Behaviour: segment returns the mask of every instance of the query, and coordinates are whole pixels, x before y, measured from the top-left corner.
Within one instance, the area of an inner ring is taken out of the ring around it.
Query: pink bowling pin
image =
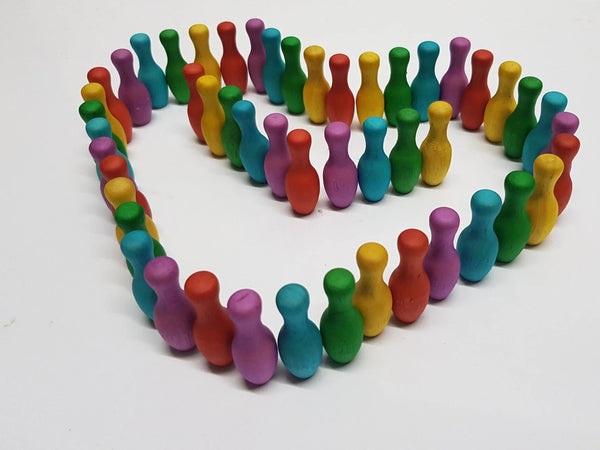
[[[286,198],[285,183],[285,178],[288,170],[291,164],[291,158],[286,139],[287,135],[288,123],[286,116],[280,113],[271,113],[265,117],[263,125],[269,141],[269,149],[265,157],[264,164],[265,175],[268,184],[275,196],[281,198]]]
[[[541,154],[546,153],[552,153],[552,144],[554,141],[554,139],[557,135],[562,133],[575,134],[579,126],[579,121],[578,117],[574,114],[569,112],[558,112],[554,117],[552,121],[551,127],[552,131],[551,134],[551,138],[547,146],[542,150]]]
[[[202,132],[201,123],[204,107],[203,102],[196,88],[196,83],[197,79],[205,74],[203,66],[197,63],[188,63],[183,68],[183,74],[190,92],[190,98],[187,107],[187,113],[189,122],[194,132],[201,143],[205,144],[205,140]]]
[[[89,145],[89,152],[96,164],[97,170],[100,174],[100,188],[102,197],[110,211],[114,213],[114,209],[110,203],[106,198],[104,192],[104,188],[108,180],[103,178],[99,170],[99,165],[102,160],[108,156],[117,154],[117,146],[112,138],[101,136],[103,137],[98,137],[92,140]]]
[[[176,262],[172,258],[165,256],[159,256],[149,261],[144,270],[144,277],[147,283],[155,292],[157,296],[157,301],[154,308],[154,323],[157,330],[165,342],[174,349],[180,351],[187,351],[196,347],[193,332],[193,327],[195,319],[195,312],[193,307],[189,304],[184,292],[179,283],[179,269]]]
[[[117,49],[111,55],[111,59],[120,76],[120,85],[118,91],[119,98],[127,107],[131,116],[133,126],[141,126],[146,124],[151,120],[152,106],[151,98],[149,92],[144,83],[139,80],[135,74],[133,64],[133,57],[131,52],[126,49]]]
[[[232,343],[232,354],[234,364],[245,380],[256,385],[262,385],[269,381],[274,374],[277,366],[278,356],[276,341],[272,332],[261,322],[260,318],[262,307],[260,296],[255,291],[248,289],[243,289],[234,293],[228,300],[227,310],[235,326],[235,333]]]
[[[247,87],[247,80],[248,76],[246,63],[239,51],[236,44],[236,30],[235,25],[231,22],[226,21],[220,23],[217,27],[217,32],[222,43],[223,48],[223,52],[220,64],[221,74],[226,85],[233,85],[238,87],[245,94]]]
[[[462,37],[456,37],[450,41],[450,64],[448,69],[440,81],[440,99],[449,103],[452,107],[452,114],[451,118],[454,119],[459,115],[462,94],[468,83],[468,79],[465,70],[465,64],[471,45],[470,41],[466,38]]]
[[[323,182],[326,193],[329,199],[334,206],[338,208],[346,208],[354,201],[356,194],[358,183],[358,175],[356,166],[348,154],[348,146],[350,138],[350,128],[345,122],[332,122],[325,128],[324,135],[329,148],[329,157],[323,169]]]
[[[252,18],[247,21],[245,26],[250,42],[250,51],[247,63],[249,76],[258,94],[263,94],[266,92],[263,81],[263,70],[266,58],[266,54],[261,37],[262,31],[266,28],[262,20],[257,18]]]
[[[423,267],[430,281],[430,298],[434,300],[443,300],[448,296],[455,286],[458,280],[460,271],[460,259],[454,244],[454,239],[460,223],[459,215],[452,209],[448,207],[439,207],[432,211],[429,218],[429,222],[431,233],[431,241],[423,263]]]

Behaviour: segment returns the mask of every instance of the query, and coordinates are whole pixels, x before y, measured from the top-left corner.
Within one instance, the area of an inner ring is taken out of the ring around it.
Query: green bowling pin
[[[281,80],[281,90],[284,101],[288,110],[292,114],[302,114],[305,110],[303,98],[303,89],[307,78],[301,67],[300,60],[301,45],[300,40],[296,37],[291,36],[284,38],[281,42],[281,47],[285,63],[284,71]]]
[[[182,56],[179,45],[179,36],[176,30],[170,29],[166,29],[161,32],[159,36],[160,41],[164,48],[167,56],[167,62],[165,70],[166,81],[169,88],[179,103],[186,104],[189,102],[190,96],[189,88],[183,74],[183,68],[187,63]]]
[[[397,193],[405,194],[411,192],[418,181],[421,172],[422,162],[422,157],[419,148],[416,143],[416,135],[418,127],[420,123],[420,116],[417,110],[410,108],[405,108],[398,111],[396,117],[398,135],[396,143],[392,149],[389,156],[391,167],[391,182],[394,189]]]
[[[237,169],[244,169],[239,152],[242,136],[240,128],[233,116],[232,111],[233,105],[238,101],[242,100],[243,94],[239,87],[231,85],[220,89],[218,95],[218,99],[225,113],[225,120],[221,132],[221,137],[225,153],[232,165]]]
[[[410,86],[407,80],[407,69],[410,57],[410,53],[406,48],[400,47],[396,47],[390,50],[388,57],[390,65],[390,79],[384,90],[385,114],[387,120],[389,124],[395,127],[397,124],[397,114],[399,110],[411,107],[412,97]]]

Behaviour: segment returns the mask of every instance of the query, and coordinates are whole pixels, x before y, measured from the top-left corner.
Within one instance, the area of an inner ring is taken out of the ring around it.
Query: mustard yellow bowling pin
[[[500,66],[498,72],[498,87],[497,91],[487,104],[484,113],[484,130],[486,138],[493,143],[502,143],[505,123],[509,115],[514,111],[517,103],[514,96],[514,90],[521,73],[521,67],[517,62],[511,61],[505,61]]]
[[[357,93],[356,102],[357,115],[361,126],[366,119],[373,116],[382,117],[384,110],[384,95],[378,84],[378,71],[380,63],[380,58],[375,52],[365,52],[360,55],[359,60],[359,66],[361,73],[361,85]]]
[[[452,108],[450,104],[444,101],[435,101],[428,106],[429,132],[420,147],[422,158],[421,178],[427,185],[436,186],[440,184],[448,173],[450,167],[452,154],[452,148],[447,136],[447,128],[452,115]]]
[[[382,332],[390,320],[392,309],[392,295],[390,289],[383,279],[383,273],[388,261],[388,254],[385,248],[377,243],[365,243],[358,249],[356,257],[360,273],[360,277],[356,286],[352,301],[353,305],[360,313],[363,319],[364,329],[364,335],[368,337],[376,336]]]
[[[531,224],[531,231],[530,236],[527,242],[530,245],[538,245],[550,234],[558,218],[558,203],[554,194],[554,188],[557,181],[564,169],[564,163],[559,157],[553,154],[542,154],[535,159],[533,167],[533,175],[535,182],[535,187],[533,192],[526,204],[526,211],[529,217]]]
[[[306,48],[303,54],[307,68],[307,79],[303,88],[303,101],[307,115],[312,122],[316,124],[320,124],[325,123],[327,119],[326,104],[326,99],[330,88],[329,84],[325,78],[323,68],[325,56],[325,52],[323,48],[317,45],[313,45]]]
[[[205,75],[197,78],[196,85],[198,92],[202,99],[204,107],[204,111],[201,121],[201,128],[205,141],[212,153],[216,156],[225,156],[224,148],[222,143],[221,134],[223,126],[225,122],[225,113],[218,99],[218,94],[220,87],[219,81],[213,75]]]
[[[203,24],[194,24],[189,29],[189,35],[195,50],[195,57],[194,62],[203,65],[205,75],[211,75],[215,77],[219,83],[219,88],[221,81],[221,75],[219,63],[210,51],[209,42],[209,30],[207,26]]]
[[[136,202],[136,189],[131,179],[124,177],[116,177],[107,182],[104,188],[104,193],[106,198],[116,210],[121,204],[127,202]],[[149,234],[159,242],[158,232],[156,226],[150,217],[146,214],[145,219],[146,227]],[[119,243],[120,243],[124,235],[123,231],[117,226],[116,229],[116,236]]]
[[[127,141],[125,132],[123,126],[115,116],[111,114],[106,101],[106,94],[104,88],[99,83],[93,82],[83,86],[81,90],[81,95],[84,101],[96,100],[102,103],[104,107],[106,119],[109,121],[112,131],[122,142],[125,147],[127,142]]]

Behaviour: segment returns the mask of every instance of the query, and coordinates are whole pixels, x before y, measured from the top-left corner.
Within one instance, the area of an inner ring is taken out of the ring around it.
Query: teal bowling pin
[[[233,116],[232,110],[235,103],[243,99],[243,95],[241,89],[233,85],[221,87],[218,94],[218,99],[223,109],[225,116],[225,121],[221,130],[221,137],[225,153],[233,167],[239,169],[243,169],[243,165],[240,156],[240,145],[242,137],[240,128]]]
[[[134,274],[133,273],[132,287],[133,295],[138,305],[142,311],[149,319],[153,320],[154,314],[154,310],[157,300],[157,296],[153,289],[149,286],[144,277],[144,270],[148,262],[154,258],[154,251],[152,238],[146,231],[136,230],[125,235],[121,241],[120,246],[122,253],[133,268]]]
[[[126,147],[118,136],[113,133],[110,124],[106,118],[104,107],[101,102],[94,100],[83,102],[82,106],[90,102],[96,102],[101,106],[101,111],[97,105],[93,104],[89,106],[86,105],[86,111],[82,112],[80,107],[80,113],[83,119],[86,123],[85,127],[86,133],[91,140],[103,136],[110,137],[114,140],[118,150],[123,156],[127,158],[127,154]]]
[[[288,110],[291,114],[301,114],[305,111],[303,96],[303,89],[307,78],[301,67],[300,61],[301,43],[297,37],[289,36],[282,40],[281,47],[284,59],[284,70],[281,80],[281,90],[283,99]]]
[[[298,378],[305,379],[311,377],[316,371],[321,363],[323,350],[322,339],[319,329],[308,317],[309,293],[301,284],[287,284],[280,289],[276,296],[276,305],[284,320],[284,324],[280,330],[277,341],[279,353],[282,361],[291,374]]]
[[[396,121],[398,134],[396,143],[390,152],[389,158],[391,165],[391,182],[395,191],[402,194],[406,194],[412,191],[419,179],[422,166],[422,155],[420,150],[416,143],[416,135],[420,120],[419,113],[414,109],[408,107],[398,111]]]
[[[284,103],[281,86],[282,77],[285,67],[280,48],[281,42],[281,33],[276,28],[268,28],[262,31],[261,37],[266,54],[266,58],[263,69],[263,83],[268,97],[271,103],[278,105]]]
[[[385,120],[379,117],[370,117],[365,120],[362,129],[365,140],[365,150],[357,165],[359,186],[365,199],[371,202],[375,202],[380,201],[388,190],[391,177],[391,168],[390,161],[384,151],[383,146],[384,140],[387,130],[387,124]]]
[[[397,126],[396,118],[397,112],[402,109],[411,107],[412,101],[411,89],[407,79],[407,70],[410,57],[410,53],[406,48],[400,47],[396,47],[389,51],[390,78],[384,90],[385,115],[388,122],[391,126]]]
[[[130,45],[138,57],[139,67],[137,75],[139,80],[143,83],[149,91],[153,108],[158,109],[165,107],[168,102],[168,87],[166,81],[165,75],[163,71],[153,58],[151,51],[151,44],[150,37],[144,33],[137,33],[130,37]]]
[[[264,165],[265,157],[269,149],[269,140],[257,129],[256,120],[255,107],[250,101],[242,100],[237,102],[233,105],[232,112],[233,116],[241,131],[241,139],[239,151],[240,159],[245,169],[253,181],[260,184],[266,184],[266,179]]]
[[[497,257],[497,261],[505,263],[513,261],[521,252],[525,248],[531,232],[531,222],[526,211],[526,204],[534,189],[535,183],[533,176],[525,171],[513,171],[506,176],[504,181],[505,197],[502,207],[493,225],[494,231],[498,239],[499,245]]]
[[[523,170],[531,174],[533,173],[533,163],[550,141],[552,132],[552,120],[556,114],[565,110],[567,105],[567,97],[562,93],[555,91],[550,91],[542,96],[540,117],[538,122],[527,136],[524,142],[522,156]]]
[[[535,113],[535,108],[537,100],[542,90],[543,85],[541,80],[532,76],[521,78],[518,85],[518,102],[516,108],[508,117],[505,123],[503,135],[503,143],[506,156],[513,159],[520,159],[522,155],[524,143],[527,136],[537,123],[537,119]]]
[[[169,88],[178,102],[182,104],[188,104],[190,97],[190,93],[188,85],[183,75],[183,68],[187,63],[181,54],[179,43],[179,36],[176,30],[170,29],[162,31],[159,36],[160,41],[164,48],[167,56],[167,62],[165,70],[166,81]]]
[[[493,229],[493,224],[501,208],[502,204],[500,196],[492,190],[484,189],[475,192],[471,199],[471,206],[472,218],[470,224],[460,233],[457,243],[457,249],[460,259],[460,276],[468,281],[477,282],[483,279],[492,268],[496,260],[499,248],[498,239]]]
[[[417,53],[419,64],[418,72],[411,85],[412,103],[412,108],[418,111],[421,121],[424,122],[428,120],[428,108],[431,103],[440,99],[440,84],[435,74],[435,65],[440,51],[438,43],[430,41],[425,41],[418,45]]]

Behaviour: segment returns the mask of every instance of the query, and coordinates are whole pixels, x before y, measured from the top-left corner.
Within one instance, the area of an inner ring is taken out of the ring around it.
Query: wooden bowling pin
[[[263,79],[263,71],[266,58],[266,54],[264,46],[262,42],[261,35],[265,28],[264,22],[258,18],[252,18],[247,21],[245,26],[250,42],[250,50],[247,61],[248,73],[257,93],[262,94],[266,93]]]
[[[225,120],[221,131],[221,135],[224,151],[230,162],[233,167],[239,169],[244,169],[240,156],[240,146],[242,138],[242,133],[239,126],[233,116],[232,108],[234,104],[243,99],[243,94],[239,87],[233,85],[223,87],[219,90],[218,97],[219,101],[223,109],[225,116]]]
[[[236,42],[236,27],[232,22],[224,21],[217,26],[217,32],[222,44],[223,50],[220,67],[222,77],[225,85],[232,86],[236,86],[240,89],[242,93],[246,93],[248,79],[247,66],[245,60],[238,50]]]
[[[220,83],[213,75],[203,75],[197,79],[196,84],[197,91],[202,99],[204,109],[201,121],[202,134],[212,154],[216,156],[226,156],[222,141],[221,133],[225,120],[225,115],[223,109],[218,100],[218,92],[220,88]]]
[[[203,24],[194,24],[189,28],[188,33],[194,47],[195,53],[194,62],[200,64],[204,68],[205,74],[214,76],[218,80],[219,88],[221,85],[221,71],[218,62],[211,52],[209,44],[209,30],[207,26]]]
[[[130,37],[130,44],[138,58],[139,66],[137,74],[138,78],[146,87],[150,95],[153,108],[158,109],[165,107],[168,103],[168,88],[165,75],[163,71],[153,58],[151,51],[151,44],[150,37],[144,33],[136,33]]]
[[[162,338],[173,349],[179,351],[188,351],[196,348],[193,333],[193,328],[195,320],[195,309],[189,304],[184,292],[179,283],[179,269],[176,261],[167,256],[159,256],[149,261],[144,268],[144,277],[147,283],[155,292],[157,296],[157,301],[154,308],[154,325]]]
[[[389,283],[393,301],[392,310],[397,319],[406,323],[411,323],[417,320],[423,312],[429,301],[430,289],[430,281],[422,265],[428,249],[428,238],[423,232],[417,229],[407,229],[398,235],[397,243],[400,259],[399,264],[390,276]]]
[[[561,158],[564,165],[564,169],[561,175],[557,181],[554,190],[554,194],[557,200],[559,210],[558,214],[562,213],[566,207],[570,199],[572,191],[572,182],[570,174],[572,163],[580,148],[580,142],[578,138],[572,134],[562,133],[556,136],[553,141],[552,153]]]
[[[420,116],[420,121],[427,121],[427,114],[428,108],[431,103],[440,99],[440,85],[435,73],[435,66],[440,50],[438,44],[432,41],[425,41],[418,45],[417,53],[419,64],[418,72],[411,85],[412,103],[412,108],[418,111]]]
[[[552,131],[550,141],[546,147],[541,151],[541,154],[548,153],[552,153],[552,147],[555,137],[559,134],[564,133],[571,134],[575,134],[579,126],[579,118],[574,114],[570,112],[558,112],[554,117],[552,121]]]
[[[299,39],[293,36],[288,36],[281,41],[281,47],[284,59],[284,70],[281,79],[281,90],[283,99],[288,111],[292,114],[302,114],[305,110],[303,98],[303,89],[307,78],[301,67],[300,61],[301,43]]]
[[[112,131],[110,124],[106,118],[104,107],[101,102],[94,100],[82,102],[79,111],[80,115],[86,123],[86,133],[92,140],[98,137],[105,136],[113,139],[119,152],[126,156],[126,150],[125,146],[117,136]]]
[[[179,35],[177,31],[173,29],[165,29],[159,35],[159,39],[167,55],[167,62],[165,70],[165,76],[168,87],[179,104],[188,104],[190,96],[190,91],[183,75],[183,68],[187,63],[181,54],[179,40]]]
[[[470,202],[472,217],[470,224],[460,233],[457,243],[457,251],[460,257],[461,266],[460,274],[466,281],[477,282],[483,279],[493,267],[498,254],[498,239],[493,229],[493,224],[501,208],[502,204],[500,196],[492,190],[483,189],[474,193]]]
[[[252,180],[256,183],[262,184],[266,183],[266,178],[264,164],[265,158],[269,148],[269,141],[258,129],[256,122],[256,112],[253,103],[247,100],[240,100],[233,105],[232,110],[232,114],[241,131],[241,138],[239,150],[239,156],[244,168]]]
[[[345,54],[333,54],[329,60],[329,65],[332,79],[332,83],[326,99],[326,109],[328,120],[331,122],[340,121],[345,123],[350,127],[354,116],[354,96],[348,84],[348,76],[350,64],[350,59]]]
[[[318,201],[320,190],[320,186],[319,177],[317,172],[310,162],[309,153],[312,140],[309,132],[303,129],[295,129],[290,132],[287,137],[287,142],[291,158],[291,164],[287,172],[285,180],[285,188],[288,200],[292,208],[297,214],[304,215],[312,213]]]
[[[308,318],[309,296],[308,291],[302,286],[298,284],[287,284],[278,291],[276,297],[276,305],[284,320],[284,323],[279,332],[277,340],[279,354],[284,365],[293,376],[302,379],[310,378],[317,371],[322,359],[323,347],[321,334],[317,326]]]
[[[235,331],[235,327],[225,308],[219,301],[219,294],[220,288],[218,278],[210,271],[198,271],[189,276],[184,285],[184,291],[188,300],[195,310],[196,318],[193,327],[193,331],[196,347],[209,363],[218,366],[226,366],[232,363],[232,342]]]
[[[407,70],[410,57],[410,53],[405,47],[396,47],[391,49],[388,55],[390,67],[390,78],[384,90],[384,97],[385,115],[388,122],[391,126],[396,126],[396,120],[397,112],[404,108],[410,108],[412,103],[412,94],[407,79]]]
[[[342,268],[332,269],[325,275],[323,285],[328,301],[328,307],[323,311],[320,321],[320,329],[325,350],[332,360],[341,364],[346,364],[354,359],[361,347],[364,333],[362,316],[352,304],[352,299],[355,289],[355,279],[351,272]]]
[[[134,180],[134,175],[132,166],[126,156],[117,149],[115,141],[110,137],[111,133],[110,126],[107,120],[102,118],[95,118],[86,124],[86,131],[89,131],[90,136],[92,139],[88,148],[91,155],[96,165],[96,170],[99,180],[102,181],[102,175],[99,166],[100,162],[106,157],[112,155],[119,155],[125,159],[128,169],[128,177],[132,180]],[[102,184],[102,195],[104,196],[103,186]]]
[[[431,103],[428,109],[428,115],[430,127],[427,135],[420,147],[422,158],[421,176],[424,183],[431,186],[436,186],[440,184],[446,176],[450,167],[452,155],[452,148],[447,136],[447,131],[449,122],[452,116],[452,106],[448,103],[442,100]]]
[[[460,258],[454,245],[454,239],[460,223],[460,218],[456,211],[448,207],[438,207],[432,211],[429,217],[429,224],[431,232],[431,241],[423,262],[423,267],[430,281],[430,298],[434,300],[442,300],[448,297],[457,283],[460,271]]]
[[[420,150],[416,143],[416,136],[420,121],[420,115],[415,109],[409,108],[404,108],[396,112],[396,117],[397,135],[397,139],[395,144],[391,150],[389,156],[391,167],[391,182],[395,191],[401,194],[406,194],[411,192],[417,183],[421,174],[422,164],[422,155]]]
[[[131,120],[134,126],[141,126],[150,122],[152,111],[152,104],[149,92],[145,85],[139,80],[135,74],[133,66],[133,55],[128,49],[117,49],[111,55],[111,59],[120,76],[119,97],[127,107],[131,116]]]
[[[388,254],[385,248],[377,243],[370,242],[360,246],[355,257],[360,273],[360,277],[356,284],[355,291],[353,295],[352,304],[359,312],[363,320],[364,336],[371,337],[377,336],[384,330],[390,319],[392,311],[392,294],[388,286],[383,279],[383,273],[388,261]]]
[[[198,78],[204,75],[204,69],[200,64],[194,63],[188,63],[183,68],[183,74],[190,92],[190,98],[187,105],[187,112],[188,120],[193,131],[201,143],[206,143],[202,132],[201,125],[204,108],[202,99],[199,94],[196,88],[196,83]]]
[[[89,83],[83,86],[81,90],[81,95],[84,101],[92,100],[96,100],[101,102],[105,110],[106,119],[110,123],[112,132],[119,138],[125,148],[127,140],[125,132],[120,122],[112,114],[107,106],[104,88],[98,83]]]
[[[264,118],[263,125],[264,129],[269,141],[269,149],[265,157],[264,164],[265,178],[274,196],[280,198],[286,198],[285,185],[285,178],[288,170],[291,164],[291,158],[286,140],[288,127],[288,121],[285,115],[278,113],[271,113]]]
[[[371,117],[364,122],[362,129],[365,140],[365,150],[357,165],[358,181],[362,194],[367,201],[374,202],[380,201],[388,191],[392,172],[390,161],[383,148],[384,141],[387,130],[387,124],[385,120],[379,117]]]
[[[502,143],[504,131],[504,127],[506,120],[515,109],[517,104],[514,95],[514,90],[521,73],[521,66],[517,63],[513,61],[505,61],[500,66],[498,72],[498,87],[497,91],[487,104],[484,113],[484,130],[486,138],[493,143]]]
[[[130,142],[132,138],[132,120],[128,108],[114,93],[112,89],[110,72],[104,67],[96,67],[89,70],[87,76],[88,81],[99,83],[104,88],[107,106],[112,114],[121,124],[126,136],[127,142]]]
[[[488,85],[488,77],[493,61],[493,55],[489,50],[480,49],[473,53],[471,59],[471,65],[472,71],[471,78],[462,95],[460,109],[461,121],[464,128],[471,131],[479,130],[483,122],[485,109],[491,97],[491,94]]]
[[[465,62],[471,47],[471,43],[467,38],[461,37],[454,37],[450,43],[450,63],[448,69],[440,81],[440,100],[447,102],[452,108],[452,114],[451,119],[457,118],[459,114],[461,101],[463,92],[468,83],[468,79],[465,70]]]
[[[303,53],[307,68],[307,78],[303,88],[303,100],[307,115],[312,122],[316,124],[321,124],[327,121],[326,101],[330,86],[325,78],[323,69],[325,57],[325,51],[321,46],[313,45],[306,48]]]
[[[235,332],[232,342],[232,355],[234,364],[245,380],[256,385],[263,385],[271,379],[275,372],[278,360],[278,353],[276,340],[272,332],[260,320],[262,305],[260,297],[255,291],[248,289],[242,289],[234,293],[229,299],[227,305],[227,311],[235,326]]]
[[[355,198],[358,185],[358,174],[356,166],[348,154],[348,148],[351,132],[349,126],[342,122],[333,122],[326,126],[324,133],[329,150],[329,157],[323,169],[323,184],[327,195],[332,205],[338,208],[345,208],[351,205]]]
[[[285,66],[284,62],[281,55],[281,33],[275,28],[267,28],[261,32],[261,39],[265,50],[266,58],[263,67],[263,81],[266,93],[271,103],[278,105],[284,103],[281,88],[281,81]]]
[[[559,211],[558,203],[554,194],[555,184],[562,173],[564,169],[564,163],[559,157],[553,154],[542,154],[536,158],[533,168],[533,176],[535,180],[535,187],[533,192],[526,203],[526,210],[531,222],[531,233],[527,242],[530,245],[538,245],[543,242],[553,229],[558,217]]]
[[[378,84],[378,73],[380,62],[379,56],[373,52],[364,52],[359,57],[359,66],[361,74],[361,84],[356,96],[356,109],[359,122],[362,125],[367,118],[374,116],[383,117],[384,111],[384,95]]]

